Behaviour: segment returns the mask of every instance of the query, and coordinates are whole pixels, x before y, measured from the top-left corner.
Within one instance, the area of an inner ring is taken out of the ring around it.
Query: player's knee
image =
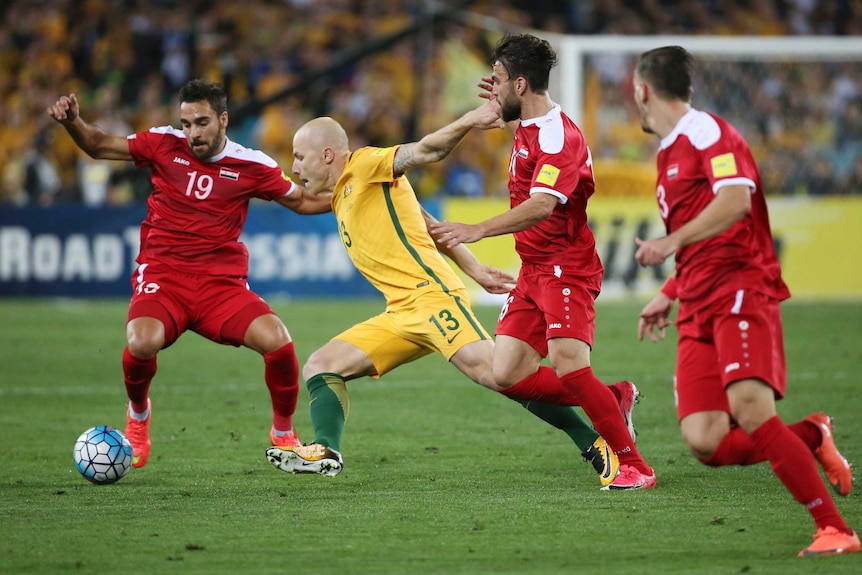
[[[153,356],[166,345],[167,339],[166,330],[164,325],[161,321],[154,318],[144,317],[140,317],[132,320],[127,324],[126,333],[129,352],[134,356],[140,358],[149,358]]]
[[[266,354],[279,349],[292,342],[288,331],[281,321],[274,317],[272,318],[266,318],[268,322],[255,320],[250,326],[246,332],[243,342],[245,346],[255,350],[262,354]]]
[[[164,344],[164,340],[155,336],[135,333],[129,333],[127,342],[129,351],[133,356],[140,358],[145,359],[155,356]]]
[[[689,450],[702,464],[711,458],[718,446],[718,444],[707,435],[686,433],[683,433],[683,440]]]
[[[473,375],[472,379],[480,385],[494,391],[500,391],[502,388],[497,383],[493,375],[493,372],[489,369],[483,369]]]
[[[304,380],[307,381],[314,376],[321,373],[330,373],[334,371],[326,360],[326,357],[318,350],[311,354],[302,369],[302,375]]]
[[[502,390],[510,388],[519,381],[512,373],[495,370],[492,377],[494,384],[498,390]]]

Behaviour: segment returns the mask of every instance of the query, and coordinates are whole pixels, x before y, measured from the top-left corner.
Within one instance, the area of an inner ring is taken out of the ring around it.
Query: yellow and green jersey
[[[350,153],[343,173],[335,187],[332,200],[332,206],[345,248],[355,266],[386,298],[387,307],[408,305],[421,295],[430,291],[446,292],[465,289],[464,284],[439,252],[427,229],[417,197],[406,177],[393,178],[393,164],[397,147],[383,148],[365,147]]]

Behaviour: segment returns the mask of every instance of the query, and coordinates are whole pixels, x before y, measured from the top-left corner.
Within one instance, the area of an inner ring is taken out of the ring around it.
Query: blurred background
[[[266,0],[224,1],[130,0],[2,0],[0,10],[0,295],[91,295],[124,293],[136,248],[134,237],[150,187],[148,172],[125,162],[90,161],[45,111],[61,94],[77,93],[83,118],[118,136],[178,122],[177,89],[195,76],[221,82],[229,93],[230,138],[266,152],[291,172],[293,132],[306,121],[321,114],[336,117],[349,132],[352,149],[414,141],[479,103],[477,81],[490,71],[489,51],[504,32],[530,31],[548,39],[560,52],[560,64],[552,79],[551,94],[582,126],[592,149],[598,186],[592,220],[606,267],[606,292],[630,294],[652,289],[668,270],[638,270],[630,256],[633,236],[661,233],[654,205],[656,139],[641,132],[631,97],[631,70],[638,54],[649,47],[698,39],[713,42],[700,49],[694,105],[726,117],[745,135],[759,161],[767,196],[778,215],[776,238],[786,271],[806,295],[862,296],[862,267],[847,255],[862,244],[853,219],[859,215],[862,190],[862,8],[861,0],[561,0],[464,1],[404,0]],[[343,260],[328,221],[319,225],[251,214],[244,238],[252,255],[252,278],[273,283],[258,290],[295,295],[345,282],[344,294],[356,279]],[[510,132],[471,133],[447,160],[408,175],[418,195],[439,216],[474,221],[505,209]],[[506,239],[476,245],[479,256],[500,267],[517,268]],[[769,43],[789,40],[816,41],[817,54],[776,54]],[[828,282],[802,264],[825,259],[832,262]],[[749,50],[724,50],[742,39],[760,39]],[[93,228],[105,219],[97,209],[111,209],[112,229]],[[592,46],[588,51],[564,49],[580,40]],[[629,49],[620,47],[624,39],[641,39]]]

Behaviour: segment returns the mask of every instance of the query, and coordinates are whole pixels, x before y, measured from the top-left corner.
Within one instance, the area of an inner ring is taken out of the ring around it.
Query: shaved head
[[[311,193],[332,192],[343,171],[349,150],[348,137],[343,127],[335,120],[329,117],[318,117],[306,123],[295,133],[293,141],[294,155],[293,172]]]
[[[319,117],[309,121],[300,128],[296,133],[294,137],[295,141],[302,138],[307,147],[313,150],[321,151],[325,148],[332,148],[333,152],[339,155],[348,153],[348,137],[343,127],[335,120],[329,117]]]

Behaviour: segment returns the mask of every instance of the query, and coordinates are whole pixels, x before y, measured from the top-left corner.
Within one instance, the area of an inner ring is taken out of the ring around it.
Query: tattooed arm
[[[476,128],[484,130],[503,127],[504,123],[500,119],[500,108],[496,101],[489,101],[475,109],[468,112],[452,123],[432,133],[425,136],[417,142],[402,144],[395,153],[393,172],[395,177],[399,177],[409,170],[415,167],[439,161],[447,156],[471,129]]]

